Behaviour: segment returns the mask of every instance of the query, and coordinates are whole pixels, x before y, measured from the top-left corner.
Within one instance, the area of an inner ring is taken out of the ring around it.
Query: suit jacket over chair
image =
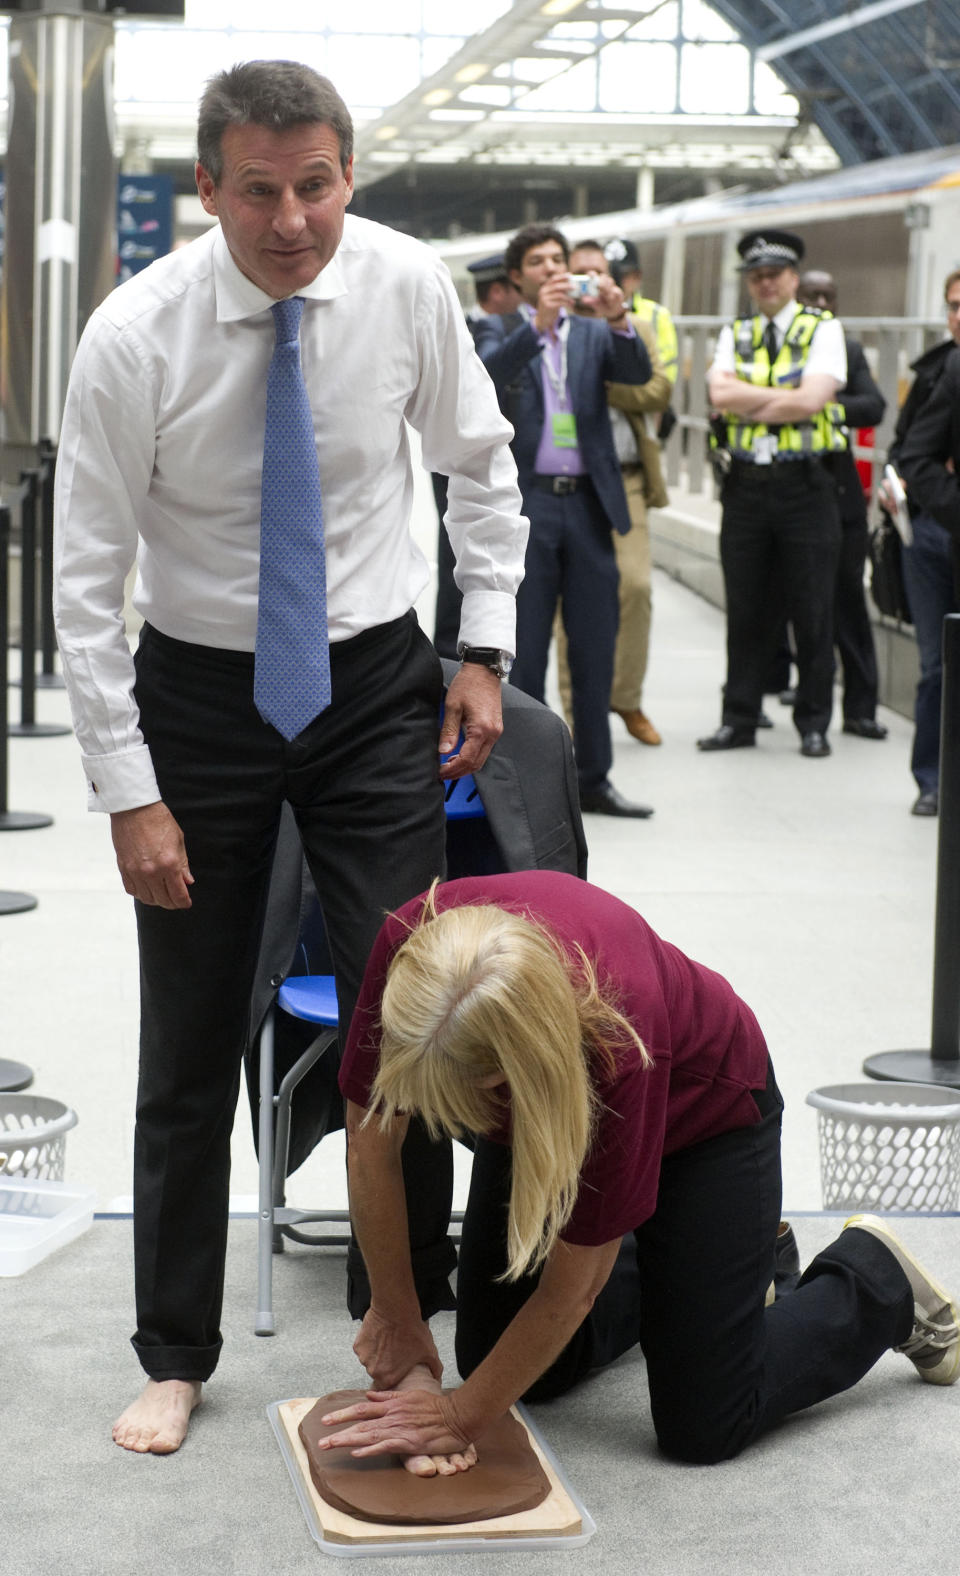
[[[485,812],[484,820],[448,824],[448,878],[527,868],[549,869],[586,879],[587,856],[570,735],[561,717],[519,690],[503,686],[504,732],[475,778]],[[317,895],[305,861],[293,813],[286,804],[282,814],[251,1006],[251,1025],[245,1057],[245,1072],[253,1120],[254,1144],[258,1143],[259,1032],[281,981],[291,974],[333,972]],[[342,1101],[337,1083],[339,1055],[327,1054],[311,1069],[297,1089],[291,1112],[289,1172],[296,1170],[325,1135],[343,1126]],[[275,1027],[275,1080],[276,1086],[316,1036],[317,1027],[280,1012]],[[443,659],[444,682],[449,685],[460,664]]]

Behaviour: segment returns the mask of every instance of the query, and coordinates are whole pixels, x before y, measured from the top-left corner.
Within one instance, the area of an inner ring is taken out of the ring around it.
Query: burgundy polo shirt
[[[581,1175],[577,1199],[562,1239],[581,1245],[601,1245],[642,1224],[655,1210],[661,1158],[703,1140],[759,1122],[759,1113],[750,1091],[765,1088],[768,1050],[755,1016],[720,975],[686,957],[678,948],[660,939],[638,913],[616,898],[574,877],[549,871],[529,871],[455,880],[438,887],[437,906],[440,910],[465,904],[489,904],[534,920],[551,931],[576,967],[578,943],[594,964],[603,992],[634,1026],[654,1062],[643,1068],[633,1045],[615,1045],[612,1073],[595,1057],[590,1071],[600,1108],[600,1117]],[[379,1008],[389,963],[420,911],[422,896],[386,919],[371,953],[340,1071],[340,1087],[345,1097],[366,1107],[379,1055]],[[508,1128],[484,1135],[494,1141],[509,1142]]]

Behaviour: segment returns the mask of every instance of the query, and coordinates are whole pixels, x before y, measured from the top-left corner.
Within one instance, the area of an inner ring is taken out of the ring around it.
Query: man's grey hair
[[[208,82],[200,102],[198,117],[198,160],[217,187],[223,175],[222,138],[228,126],[258,125],[280,133],[303,124],[328,124],[338,137],[341,167],[345,171],[353,151],[353,125],[349,110],[330,81],[300,62],[277,60],[244,62],[215,75]]]

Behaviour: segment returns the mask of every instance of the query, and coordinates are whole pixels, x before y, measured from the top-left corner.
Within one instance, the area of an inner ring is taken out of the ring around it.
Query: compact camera
[[[598,287],[598,279],[596,275],[586,274],[569,274],[569,298],[574,301],[580,300],[597,299],[599,294]]]

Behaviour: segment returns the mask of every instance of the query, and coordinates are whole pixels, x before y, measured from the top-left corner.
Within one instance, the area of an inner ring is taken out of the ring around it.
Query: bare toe
[[[414,1475],[424,1477],[436,1475],[437,1468],[432,1457],[428,1455],[416,1455],[405,1458],[404,1463],[404,1469]]]

